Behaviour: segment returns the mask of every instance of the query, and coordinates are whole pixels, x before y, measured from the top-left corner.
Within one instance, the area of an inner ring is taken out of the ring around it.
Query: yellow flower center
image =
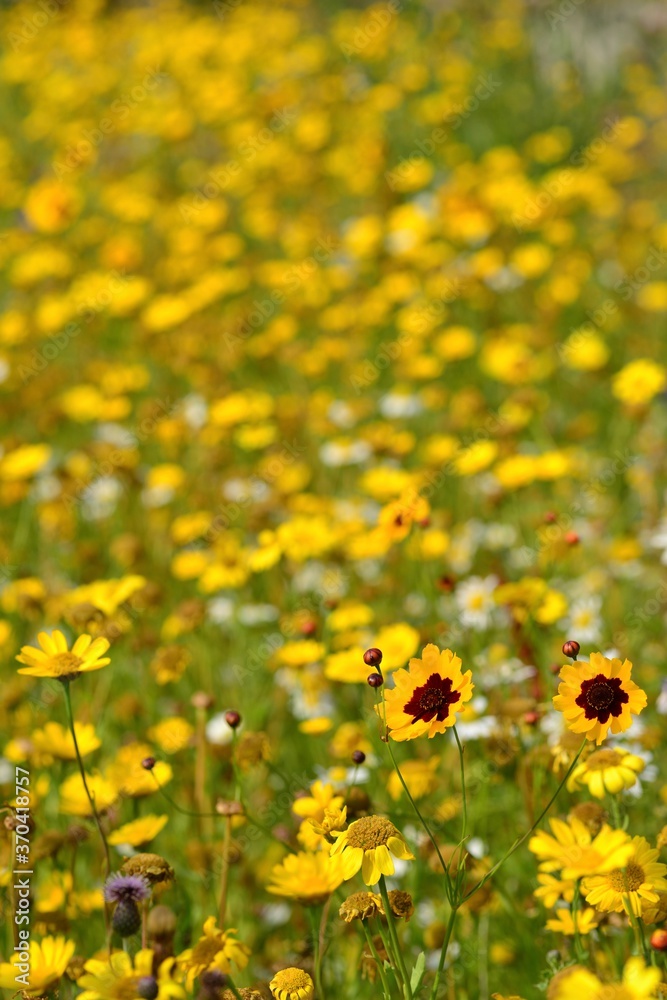
[[[367,816],[355,821],[349,828],[347,832],[347,842],[351,847],[366,850],[371,850],[381,845],[385,845],[390,837],[397,835],[397,830],[390,821],[382,817],[374,816]]]
[[[645,880],[645,874],[643,868],[634,862],[630,862],[625,869],[617,869],[608,874],[608,881],[611,887],[617,892],[624,893],[635,891],[641,887]]]
[[[586,763],[587,769],[593,771],[600,771],[620,765],[622,761],[622,757],[617,751],[609,749],[603,749],[592,754],[588,759]]]
[[[77,673],[83,662],[83,660],[68,650],[57,654],[52,657],[52,663],[59,676],[64,676]]]
[[[312,985],[312,978],[304,971],[297,968],[288,968],[277,973],[272,981],[274,986],[279,989],[297,993],[300,989],[307,992]]]

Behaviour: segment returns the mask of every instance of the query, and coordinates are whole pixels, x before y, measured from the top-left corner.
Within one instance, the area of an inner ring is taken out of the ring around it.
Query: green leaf
[[[419,955],[411,973],[411,977],[410,984],[412,992],[415,993],[419,990],[425,969],[425,953],[422,951]]]

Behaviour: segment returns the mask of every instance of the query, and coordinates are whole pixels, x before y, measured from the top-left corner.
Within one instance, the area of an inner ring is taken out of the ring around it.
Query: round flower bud
[[[200,710],[206,710],[212,707],[214,700],[208,693],[201,691],[197,691],[191,697],[191,703],[194,708]]]
[[[142,759],[141,766],[145,769],[149,771],[153,770],[156,764],[156,758],[151,756]]]
[[[575,531],[570,531],[565,534],[564,539],[567,545],[572,546],[579,544],[580,539],[579,535]]]
[[[236,729],[240,725],[241,721],[241,717],[238,711],[230,710],[225,713],[225,720],[232,729]]]
[[[580,651],[580,644],[575,640],[567,640],[563,645],[562,650],[563,654],[575,660]]]
[[[360,765],[364,763],[366,756],[364,752],[360,750],[355,750],[352,754],[352,760],[355,764]]]
[[[382,651],[377,648],[373,647],[366,650],[363,656],[364,661],[367,666],[373,667],[377,667],[381,664],[383,657]]]
[[[650,941],[651,946],[654,950],[661,951],[667,951],[667,929],[661,928],[655,930],[651,936]]]
[[[144,976],[139,979],[136,988],[138,996],[144,1000],[156,1000],[159,992],[159,988],[156,979],[152,976]]]
[[[367,681],[368,685],[373,688],[377,688],[381,687],[384,682],[383,676],[379,673],[372,673],[368,676]]]

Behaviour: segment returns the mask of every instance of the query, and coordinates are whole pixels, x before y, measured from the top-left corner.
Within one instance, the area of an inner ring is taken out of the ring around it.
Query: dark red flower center
[[[452,690],[452,681],[448,678],[443,678],[437,673],[430,675],[425,684],[416,688],[411,697],[404,707],[405,714],[413,716],[412,725],[420,720],[430,723],[435,717],[439,723],[445,721],[449,713],[450,706],[460,700],[460,693]]]
[[[621,714],[623,705],[629,701],[629,696],[621,687],[621,678],[609,678],[600,673],[593,678],[583,681],[581,685],[581,693],[575,700],[576,704],[584,710],[587,719],[597,718],[600,723],[606,723],[610,716],[617,717]]]

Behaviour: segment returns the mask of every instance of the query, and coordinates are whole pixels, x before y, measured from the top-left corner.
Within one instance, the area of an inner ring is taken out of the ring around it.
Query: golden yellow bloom
[[[371,892],[358,892],[350,895],[339,908],[339,915],[347,924],[356,919],[364,920],[382,912],[382,900],[380,896]]]
[[[649,402],[660,392],[664,389],[667,382],[667,372],[664,367],[651,359],[643,358],[638,358],[625,365],[614,377],[612,385],[613,395],[628,406],[641,406]]]
[[[376,705],[376,711],[382,720],[386,707],[386,720],[390,735],[395,741],[406,741],[425,734],[430,738],[444,731],[456,723],[456,714],[473,695],[472,672],[461,673],[461,659],[449,649],[441,651],[432,643],[423,648],[422,658],[411,658],[408,669],[400,669],[394,674],[395,687],[385,692],[385,705]]]
[[[401,834],[387,818],[373,815],[364,817],[351,823],[347,830],[339,834],[331,848],[331,855],[342,853],[344,864],[343,872],[345,880],[351,879],[361,868],[363,879],[366,885],[374,885],[379,881],[380,875],[392,876],[395,870],[392,855],[402,860],[415,860]]]
[[[55,937],[48,936],[39,941],[30,938],[28,963],[23,961],[21,952],[15,952],[10,963],[0,963],[0,987],[13,995],[17,990],[30,996],[40,997],[50,992],[64,973],[75,951],[75,943],[61,936]]]
[[[432,792],[438,785],[436,774],[440,761],[440,757],[436,755],[427,760],[411,760],[404,762],[401,766],[401,772],[412,798],[420,798]],[[396,771],[392,771],[387,782],[387,789],[391,797],[396,801],[405,794],[403,786]]]
[[[315,819],[321,822],[324,818],[326,809],[332,808],[337,809],[343,806],[344,797],[336,794],[333,785],[317,780],[312,784],[310,789],[311,795],[297,798],[291,808],[298,817]]]
[[[561,870],[564,880],[576,879],[588,875],[611,871],[627,864],[633,850],[630,838],[623,830],[614,830],[605,824],[595,838],[582,822],[574,818],[568,823],[556,818],[549,819],[552,835],[540,830],[529,841],[528,847],[541,861],[540,870],[550,873]]]
[[[144,949],[137,952],[133,959],[126,952],[113,952],[107,960],[92,959],[85,963],[85,973],[78,979],[78,985],[85,989],[79,996],[84,1000],[139,1000],[140,994],[138,989],[140,980],[153,976],[153,950]],[[155,978],[155,1000],[184,1000],[186,994],[182,986],[175,982],[171,975],[175,960],[169,958],[163,961]]]
[[[38,636],[39,649],[31,646],[23,646],[16,660],[27,665],[17,672],[32,676],[71,680],[83,673],[100,669],[109,663],[111,659],[102,657],[109,647],[109,643],[106,639],[98,638],[93,641],[91,636],[85,634],[80,636],[70,651],[63,632],[56,630],[50,635],[42,631]]]
[[[171,765],[164,761],[157,761],[151,771],[145,769],[142,765],[143,760],[151,756],[151,748],[148,744],[140,743],[131,743],[117,750],[116,757],[107,769],[107,777],[123,793],[133,797],[141,797],[156,793],[158,784],[163,787],[173,778],[173,772]]]
[[[32,734],[33,752],[45,763],[53,759],[67,760],[72,761],[76,759],[74,743],[70,730],[54,722],[47,722],[42,729],[37,730]],[[101,746],[101,741],[97,736],[93,725],[74,722],[74,726],[81,757],[85,757]]]
[[[178,752],[189,745],[195,730],[188,721],[178,716],[164,719],[148,730],[147,735],[150,740],[154,741],[163,752],[171,754]]]
[[[272,995],[276,1000],[311,1000],[314,993],[314,983],[310,976],[303,970],[293,967],[282,970],[276,974],[269,984]]]
[[[576,927],[573,912],[569,909],[561,908],[555,911],[555,916],[546,922],[546,926],[549,930],[569,936],[589,934],[597,925],[599,918],[594,908],[587,907],[576,912]]]
[[[148,815],[130,822],[111,832],[106,839],[111,846],[122,845],[129,845],[136,848],[147,844],[155,838],[168,822],[168,815],[159,816]]]
[[[63,814],[83,817],[92,815],[90,803],[80,773],[76,773],[69,776],[60,787],[60,809]],[[98,812],[104,812],[110,808],[118,798],[118,788],[98,772],[91,774],[86,773],[86,781]]]
[[[334,856],[325,851],[289,853],[280,864],[274,866],[270,875],[271,880],[267,887],[268,892],[294,900],[306,906],[318,905],[326,901],[344,880],[344,869],[343,858],[339,855]]]
[[[585,784],[592,795],[597,798],[602,799],[606,793],[615,794],[634,785],[637,780],[637,775],[643,771],[645,764],[642,759],[621,748],[599,750],[577,765],[568,780],[567,786],[570,791],[574,789],[580,784]]]
[[[237,932],[235,929],[221,930],[217,926],[215,917],[210,917],[204,922],[203,934],[194,946],[178,956],[178,963],[186,972],[186,987],[190,990],[195,979],[208,969],[217,969],[226,974],[230,973],[233,965],[240,969],[244,969],[248,963],[250,952],[249,948],[237,940],[235,936]]]
[[[556,709],[562,712],[571,732],[585,734],[587,739],[596,741],[598,745],[605,739],[610,728],[615,735],[628,729],[632,723],[632,715],[640,713],[647,703],[647,695],[631,679],[632,664],[629,660],[609,659],[598,653],[591,653],[590,662],[577,662],[563,666],[559,675],[561,683],[553,702]]]
[[[623,865],[600,874],[593,874],[582,881],[582,892],[588,902],[599,910],[632,913],[636,916],[641,916],[643,902],[654,904],[658,902],[660,892],[667,892],[667,865],[657,861],[660,851],[652,848],[647,840],[639,835],[631,840],[632,854]]]

